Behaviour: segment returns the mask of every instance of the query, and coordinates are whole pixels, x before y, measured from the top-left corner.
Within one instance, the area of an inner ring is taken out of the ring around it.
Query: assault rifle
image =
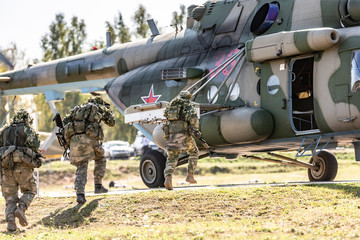
[[[67,154],[67,150],[69,147],[69,146],[66,141],[64,135],[64,128],[63,123],[61,117],[59,113],[56,113],[55,118],[54,116],[53,121],[55,121],[56,126],[59,127],[59,131],[56,134],[57,138],[59,143],[64,149],[65,150],[63,155],[66,156]]]
[[[206,139],[203,139],[201,134],[200,131],[199,131],[195,129],[191,126],[189,124],[189,128],[193,133],[196,138],[201,141],[201,142],[205,148],[210,149],[210,147],[205,140]]]

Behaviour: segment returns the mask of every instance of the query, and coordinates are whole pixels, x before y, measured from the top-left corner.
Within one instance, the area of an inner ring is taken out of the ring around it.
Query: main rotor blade
[[[4,62],[11,70],[15,68],[14,67],[10,61],[0,52],[0,60]]]

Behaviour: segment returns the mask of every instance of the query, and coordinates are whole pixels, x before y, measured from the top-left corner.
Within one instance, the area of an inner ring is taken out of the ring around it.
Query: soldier
[[[192,95],[187,91],[181,91],[179,97],[173,99],[168,105],[165,110],[164,115],[168,121],[163,127],[166,141],[165,146],[168,155],[164,172],[165,180],[164,184],[167,190],[173,190],[172,181],[172,175],[179,159],[180,153],[185,150],[189,155],[188,160],[188,173],[186,179],[187,182],[192,183],[198,183],[194,178],[194,171],[197,165],[198,155],[198,149],[195,141],[190,132],[190,126],[198,132],[199,126],[199,121],[195,107],[190,101]]]
[[[37,193],[36,179],[33,173],[33,169],[41,166],[42,162],[41,157],[43,157],[39,149],[40,143],[38,135],[31,126],[33,121],[29,114],[23,108],[15,114],[11,120],[10,125],[4,126],[0,131],[1,176],[2,194],[6,202],[5,216],[8,224],[6,228],[10,231],[15,231],[17,228],[15,220],[16,216],[22,226],[27,226],[28,224],[25,212],[27,210]],[[19,199],[18,194],[19,186],[23,194]]]
[[[102,100],[101,97],[92,97],[83,103],[70,110],[63,120],[65,140],[70,145],[70,163],[77,167],[76,171],[75,186],[77,197],[77,201],[80,205],[86,202],[85,195],[85,186],[87,182],[87,172],[89,160],[94,159],[95,161],[94,175],[95,193],[105,193],[109,191],[102,185],[102,180],[105,174],[106,166],[106,160],[104,156],[104,149],[102,148],[103,132],[100,122],[102,121],[106,124],[111,127],[115,125],[115,118],[109,104]]]

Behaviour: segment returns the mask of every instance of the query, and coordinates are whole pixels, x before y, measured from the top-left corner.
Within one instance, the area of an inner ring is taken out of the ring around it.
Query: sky
[[[67,23],[74,16],[84,20],[88,34],[86,43],[90,44],[97,40],[105,40],[106,31],[105,26],[106,21],[113,23],[116,16],[121,12],[125,23],[133,32],[134,28],[131,18],[141,3],[153,19],[158,22],[158,29],[162,28],[166,31],[171,31],[170,23],[172,18],[172,13],[175,11],[180,12],[180,4],[184,4],[186,8],[193,4],[202,5],[206,0],[112,0],[62,0],[58,1],[48,0],[3,0],[0,4],[0,27],[1,31],[0,38],[0,50],[9,47],[12,42],[16,43],[19,50],[25,52],[25,58],[32,59],[36,58],[41,59],[42,53],[40,46],[40,41],[42,36],[49,32],[49,26],[55,19],[56,13],[63,13]]]

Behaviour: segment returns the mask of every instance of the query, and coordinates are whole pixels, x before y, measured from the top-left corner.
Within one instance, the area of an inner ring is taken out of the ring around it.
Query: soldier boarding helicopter
[[[134,125],[161,148],[165,145],[161,125],[164,120],[162,115],[166,104],[183,90],[192,92],[192,100],[197,104],[202,136],[210,147],[205,149],[199,140],[201,156],[235,158],[240,155],[251,158],[307,168],[310,181],[332,181],[337,173],[337,160],[326,148],[352,143],[354,147],[356,160],[360,161],[360,73],[359,69],[360,51],[360,0],[220,0],[189,6],[186,30],[160,35],[154,23],[150,22],[152,37],[141,41],[112,46],[104,49],[33,66],[19,71],[12,71],[0,74],[2,95],[11,95],[44,92],[48,101],[62,100],[66,91],[80,89],[84,92],[106,91],[113,103],[125,116],[125,121]],[[141,177],[148,187],[163,186],[164,176],[165,156],[158,151],[151,151],[142,156],[140,167]],[[289,151],[298,150],[294,159],[273,152]],[[295,158],[310,156],[310,162],[299,161]],[[266,158],[255,155],[264,152],[271,156]],[[186,155],[180,163],[186,162]]]

